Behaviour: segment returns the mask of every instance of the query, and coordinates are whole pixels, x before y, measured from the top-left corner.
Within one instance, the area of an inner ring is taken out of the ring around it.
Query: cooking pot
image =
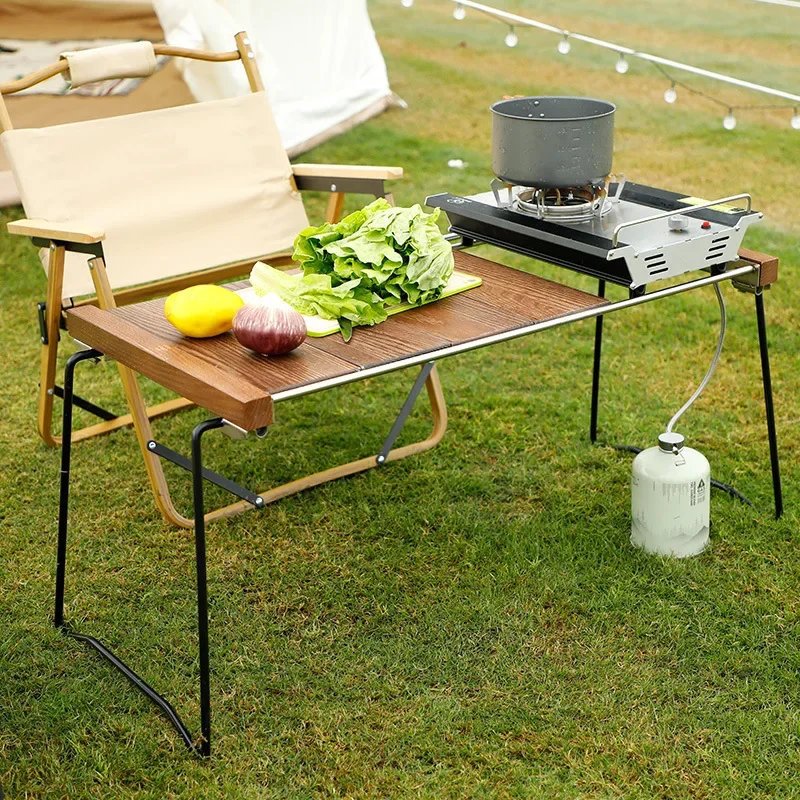
[[[496,176],[507,183],[524,186],[549,187],[573,187],[602,183],[611,171],[612,165],[615,104],[602,100],[579,97],[542,96],[515,98],[492,104],[492,170]]]

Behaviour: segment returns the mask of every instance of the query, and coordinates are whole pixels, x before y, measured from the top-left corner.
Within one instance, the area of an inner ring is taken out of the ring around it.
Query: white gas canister
[[[658,446],[649,448],[639,453],[633,461],[631,481],[632,515],[631,543],[648,552],[682,558],[698,554],[705,549],[709,541],[710,507],[710,468],[708,460],[700,452],[685,446],[683,435],[675,433],[662,433],[658,438]]]

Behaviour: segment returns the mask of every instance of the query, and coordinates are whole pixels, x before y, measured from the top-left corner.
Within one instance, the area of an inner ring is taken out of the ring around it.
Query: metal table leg
[[[66,557],[70,470],[71,466],[71,453],[72,443],[71,439],[74,398],[74,370],[78,363],[84,360],[99,358],[102,354],[95,350],[78,351],[69,358],[66,365],[63,395],[63,440],[61,456],[59,508],[59,518],[58,529],[54,625],[59,628],[64,628],[64,616],[63,612],[64,600]]]
[[[781,518],[783,511],[783,503],[773,398],[763,295],[763,288],[759,287],[755,292],[755,300],[762,373],[766,417],[776,519]],[[590,421],[590,441],[596,443],[599,400],[599,389],[603,326],[603,315],[598,315],[596,319]],[[598,297],[605,297],[605,281],[600,280],[598,284]]]
[[[204,757],[210,756],[211,732],[210,679],[208,627],[207,581],[204,502],[203,497],[203,475],[201,446],[203,434],[209,430],[223,426],[223,420],[218,418],[199,423],[194,429],[192,435],[192,468],[197,589],[197,601],[200,667],[201,721],[201,740],[198,753]]]
[[[94,350],[77,352],[67,361],[64,384],[63,437],[61,465],[54,624],[63,633],[91,647],[127,678],[155,704],[159,707],[179,733],[187,748],[196,755],[206,757],[210,755],[210,688],[207,583],[203,481],[207,477],[217,478],[216,473],[202,469],[201,438],[206,431],[224,426],[222,419],[211,419],[198,424],[192,433],[192,464],[180,464],[191,468],[193,481],[200,671],[201,717],[201,737],[198,744],[173,706],[95,637],[73,631],[65,621],[64,606],[72,443],[71,438],[74,403],[74,369],[81,361],[100,358],[101,352]],[[227,480],[223,487],[241,497],[251,499],[256,508],[264,505],[257,496]]]
[[[780,518],[783,512],[783,503],[778,452],[770,367],[763,297],[763,290],[760,286],[755,293],[755,302],[761,361],[765,408],[773,485],[776,520]]]
[[[63,418],[63,434],[60,489],[54,624],[63,633],[91,647],[127,678],[154,703],[161,709],[178,732],[189,750],[197,755],[203,756],[208,755],[208,742],[205,737],[198,748],[191,734],[172,705],[96,638],[73,631],[64,619],[64,606],[70,478],[71,468],[72,430],[74,370],[79,361],[101,357],[101,353],[95,350],[77,352],[68,360],[65,371]],[[206,658],[205,671],[206,685],[208,676],[207,653],[207,628],[206,624]],[[205,564],[203,563],[203,581],[205,581]],[[207,725],[204,729],[204,737],[207,729]],[[200,501],[202,507],[202,495]]]
[[[595,443],[597,439],[597,429],[599,398],[599,387],[601,364],[601,356],[604,315],[596,316],[593,367],[592,389],[591,400],[590,425],[590,439],[591,443]],[[606,283],[605,280],[600,279],[598,283],[598,297],[605,298]]]

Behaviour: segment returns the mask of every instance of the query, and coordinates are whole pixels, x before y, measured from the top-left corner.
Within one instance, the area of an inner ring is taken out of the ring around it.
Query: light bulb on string
[[[516,34],[513,26],[510,26],[509,31],[504,40],[506,46],[512,48],[517,45],[519,40]]]
[[[413,6],[414,0],[401,0],[401,5],[406,8],[409,8]]]
[[[629,63],[626,58],[624,54],[620,54],[615,66],[616,71],[620,74],[624,74],[628,72],[629,68]]]
[[[461,3],[457,3],[455,8],[453,12],[453,16],[456,20],[460,21],[465,19],[466,15],[466,11],[464,7]]]
[[[568,34],[564,34],[563,38],[559,42],[557,46],[558,52],[563,55],[567,55],[571,49],[571,45],[569,39]]]
[[[729,108],[728,114],[723,120],[723,127],[727,130],[734,130],[737,124],[737,121],[733,113],[733,109]]]
[[[795,108],[793,116],[790,122],[791,127],[796,130],[800,130],[800,113]]]
[[[676,101],[678,96],[675,87],[674,82],[669,88],[665,90],[663,97],[665,102],[669,104],[674,104]]]

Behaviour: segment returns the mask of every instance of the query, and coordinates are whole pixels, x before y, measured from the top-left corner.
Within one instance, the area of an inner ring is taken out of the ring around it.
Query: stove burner
[[[598,186],[592,186],[561,188],[525,188],[518,191],[512,205],[515,210],[534,215],[538,218],[571,223],[586,222],[609,212],[612,204],[607,201],[607,192],[605,184]]]
[[[492,180],[491,185],[498,207],[506,208],[542,219],[560,223],[575,224],[584,223],[605,216],[618,201],[626,181],[623,175],[616,182],[616,191],[611,195],[608,190],[613,176],[609,176],[604,184],[561,188],[526,187],[510,185],[498,180]],[[507,201],[501,201],[500,192],[504,188],[507,192]]]

